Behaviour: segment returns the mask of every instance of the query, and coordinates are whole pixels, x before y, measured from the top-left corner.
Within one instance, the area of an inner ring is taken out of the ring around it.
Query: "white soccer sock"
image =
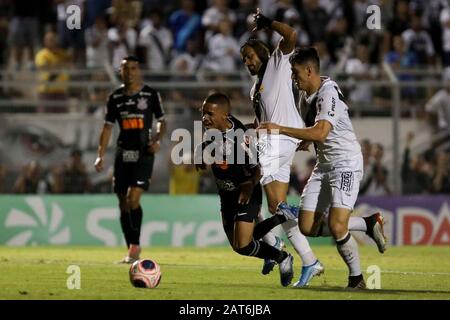
[[[296,251],[300,256],[303,262],[303,266],[307,266],[313,264],[317,259],[314,254],[311,248],[307,239],[300,231],[298,227],[298,223],[297,219],[293,220],[289,220],[283,223],[282,226],[287,235],[288,238]]]
[[[348,231],[345,236],[340,239],[336,239],[337,249],[344,261],[347,265],[349,269],[350,276],[354,276],[361,275],[361,271],[359,255],[357,243]]]
[[[367,226],[365,220],[361,217],[350,217],[348,225],[348,229],[351,231],[359,231],[366,232],[367,230]]]
[[[263,241],[271,246],[274,246],[276,243],[276,237],[273,231],[269,231],[267,234],[262,237],[262,239]],[[258,223],[262,221],[265,220],[265,219],[261,213],[259,213],[256,220],[257,220],[257,224]]]

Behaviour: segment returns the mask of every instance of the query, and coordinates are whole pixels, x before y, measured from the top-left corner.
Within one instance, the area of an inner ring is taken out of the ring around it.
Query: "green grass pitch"
[[[361,261],[366,280],[371,275],[366,273],[367,266],[376,265],[381,268],[381,289],[356,292],[345,290],[347,269],[333,246],[318,246],[313,249],[325,266],[325,274],[313,280],[309,288],[304,289],[284,288],[279,284],[279,276],[277,266],[271,274],[264,276],[260,273],[262,261],[255,258],[240,256],[227,247],[213,248],[176,248],[160,247],[144,248],[141,257],[155,259],[162,267],[162,281],[157,289],[138,289],[131,286],[128,277],[128,265],[117,265],[113,262],[123,257],[125,248],[86,247],[26,247],[22,248],[0,247],[0,299],[196,299],[256,299],[273,299],[277,300],[296,299],[450,299],[450,247],[392,247],[383,255],[379,254],[374,247],[360,247]],[[81,272],[81,289],[68,290],[66,281],[70,275],[65,272],[69,265],[79,265]],[[295,255],[295,280],[298,276],[301,266],[299,257]]]

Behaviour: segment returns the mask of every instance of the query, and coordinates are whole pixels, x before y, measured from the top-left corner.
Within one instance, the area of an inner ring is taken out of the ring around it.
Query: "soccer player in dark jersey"
[[[215,129],[221,131],[222,139],[210,139],[203,142],[196,150],[196,159],[202,159],[202,163],[197,165],[198,168],[206,169],[203,156],[207,153],[208,149],[212,151],[210,155],[214,160],[211,166],[216,182],[220,198],[222,219],[224,230],[232,247],[237,253],[247,256],[253,256],[263,259],[271,259],[279,263],[281,285],[286,286],[291,282],[293,275],[293,257],[289,253],[280,250],[260,240],[269,231],[274,227],[286,221],[289,217],[278,214],[255,225],[255,221],[261,208],[262,202],[262,189],[259,181],[260,169],[256,158],[251,162],[252,156],[243,134],[247,128],[238,120],[229,114],[230,104],[229,98],[225,94],[219,93],[213,93],[207,97],[202,106],[202,121],[205,129]],[[240,135],[238,130],[242,130]],[[216,150],[220,150],[219,155]]]
[[[161,139],[165,132],[166,125],[160,96],[158,92],[143,83],[138,59],[132,56],[123,59],[120,70],[121,77],[123,84],[110,95],[108,100],[104,126],[101,132],[98,150],[98,156],[95,162],[95,167],[98,172],[102,171],[104,166],[103,157],[110,139],[112,128],[117,120],[120,128],[114,164],[113,188],[119,199],[120,217],[121,226],[128,248],[128,255],[119,262],[126,263],[131,263],[139,259],[140,251],[140,233],[143,212],[140,203],[141,194],[148,189],[152,172],[155,153],[159,151]],[[153,117],[157,119],[156,134],[152,134]]]

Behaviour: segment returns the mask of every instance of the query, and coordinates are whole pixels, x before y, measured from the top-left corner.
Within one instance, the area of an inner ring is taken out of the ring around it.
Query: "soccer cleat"
[[[386,249],[386,238],[383,227],[384,223],[384,217],[378,212],[368,217],[364,217],[367,227],[366,233],[369,237],[373,239],[377,246],[380,253],[384,253]]]
[[[139,260],[128,256],[127,256],[122,259],[116,262],[116,264],[133,264],[135,261]]]
[[[366,285],[362,275],[358,275],[360,276],[349,276],[348,287],[347,285],[346,289],[357,290],[362,290],[366,289]]]
[[[283,201],[279,203],[276,212],[276,214],[282,215],[288,220],[293,220],[297,218],[299,213],[299,211],[297,207],[293,207],[288,205],[286,202]]]
[[[296,288],[300,288],[308,286],[309,283],[314,276],[319,276],[324,273],[324,267],[319,260],[315,260],[317,261],[311,265],[302,267],[302,271],[301,275],[299,279],[293,286]]]
[[[121,260],[116,263],[120,264],[131,264],[138,260],[141,252],[141,249],[139,245],[136,245],[132,244],[129,246],[128,255]]]
[[[282,260],[279,264],[280,278],[281,285],[284,287],[288,286],[291,282],[294,274],[293,269],[293,257],[289,252],[287,256],[283,261]]]
[[[276,261],[268,259],[264,259],[264,262],[262,270],[262,274],[265,275],[269,274],[273,269],[276,264]],[[273,246],[279,250],[281,250],[285,247],[285,243],[284,242],[280,237],[276,236],[275,235],[276,241],[276,242]]]

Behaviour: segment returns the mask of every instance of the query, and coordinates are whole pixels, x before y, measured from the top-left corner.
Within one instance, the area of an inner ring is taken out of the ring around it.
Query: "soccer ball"
[[[147,259],[138,260],[133,263],[130,268],[129,273],[131,283],[134,287],[143,288],[154,288],[158,286],[160,282],[161,276],[160,266],[154,261]]]

